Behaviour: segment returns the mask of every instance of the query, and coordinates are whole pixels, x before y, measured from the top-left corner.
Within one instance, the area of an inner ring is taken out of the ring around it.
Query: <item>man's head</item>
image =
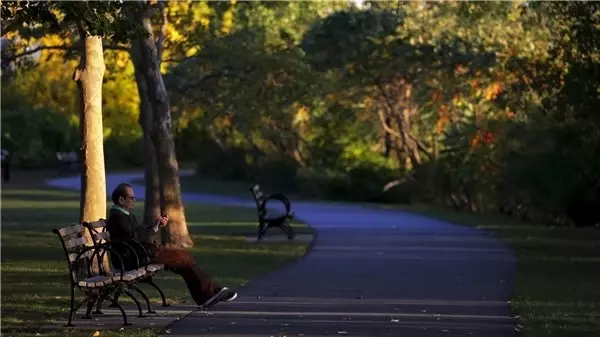
[[[132,186],[126,183],[120,183],[114,190],[112,194],[112,200],[114,204],[119,206],[128,211],[131,211],[135,205],[135,194],[133,190]]]

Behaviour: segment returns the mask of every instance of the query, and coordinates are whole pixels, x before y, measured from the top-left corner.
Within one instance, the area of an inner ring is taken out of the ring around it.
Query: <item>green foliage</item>
[[[591,209],[599,203],[600,123],[598,116],[598,4],[591,2],[542,3],[520,2],[369,2],[360,11],[347,2],[171,2],[165,44],[166,82],[172,102],[178,157],[198,162],[199,171],[209,176],[237,180],[255,180],[319,197],[398,202],[435,202],[473,211],[498,210],[541,222],[591,224],[599,222]],[[107,80],[103,89],[108,162],[127,160],[136,164],[141,132],[137,124],[137,100],[133,100],[132,70],[122,56],[110,54],[107,59]],[[50,73],[67,71],[51,58],[32,62],[41,73],[18,71],[3,94],[16,89],[26,103],[36,109],[45,106],[61,116],[72,116],[77,108],[75,100],[66,93],[74,84]],[[108,26],[93,26],[97,18],[83,5],[71,10],[80,12],[90,30],[110,32]],[[111,9],[115,21],[134,6],[102,7],[98,13]],[[30,11],[31,19],[51,23],[52,18],[42,18]],[[14,4],[3,3],[3,10],[15,9]],[[55,17],[60,25],[66,18]]]
[[[302,48],[307,54],[311,55],[316,67],[321,70],[344,67],[351,64],[357,67],[366,66],[362,63],[371,61],[370,56],[378,50],[382,43],[385,43],[401,23],[401,17],[398,13],[390,11],[368,10],[366,11],[342,11],[334,13],[315,25],[306,33],[302,42]]]
[[[73,151],[79,149],[79,135],[77,126],[64,116],[54,113],[49,108],[32,108],[25,106],[11,108],[2,106],[2,147],[10,151],[13,165],[28,168],[52,165],[56,160],[55,153],[59,151]]]
[[[3,35],[8,31],[18,30],[22,36],[37,34],[40,26],[45,26],[44,33],[58,33],[69,23],[76,23],[85,35],[92,35],[105,37],[117,42],[124,42],[142,33],[143,29],[128,18],[128,11],[140,9],[141,4],[137,2],[110,1],[83,1],[79,2],[43,1],[3,1],[1,5]]]

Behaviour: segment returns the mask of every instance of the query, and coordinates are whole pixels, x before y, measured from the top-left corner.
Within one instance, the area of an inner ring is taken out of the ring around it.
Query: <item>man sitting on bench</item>
[[[163,216],[152,225],[144,227],[138,223],[136,218],[131,212],[135,204],[135,197],[133,189],[130,184],[122,183],[112,192],[112,200],[114,204],[111,209],[107,224],[111,239],[121,240],[126,239],[135,239],[142,242],[146,247],[154,263],[163,264],[166,269],[182,276],[194,301],[201,307],[206,308],[221,301],[232,301],[237,297],[237,293],[225,287],[220,287],[204,272],[196,264],[192,255],[183,249],[160,246],[156,243],[155,235],[159,227],[165,226],[168,222],[168,216]],[[134,262],[124,261],[126,269],[135,269]],[[127,251],[117,251],[121,256],[127,255]]]

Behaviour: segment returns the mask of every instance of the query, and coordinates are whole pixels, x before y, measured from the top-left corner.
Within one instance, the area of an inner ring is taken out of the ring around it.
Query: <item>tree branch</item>
[[[416,137],[411,133],[409,133],[409,137],[415,142],[420,150],[429,158],[431,158],[431,154],[430,154],[429,150],[421,140]]]
[[[23,52],[12,55],[12,56],[5,59],[5,62],[10,62],[14,61],[19,58],[33,54],[34,54],[42,50],[70,50],[77,49],[70,45],[52,45],[48,46],[39,46],[35,48],[27,50]]]
[[[4,59],[3,62],[12,62],[22,57],[37,53],[43,50],[54,50],[77,51],[81,51],[83,44],[80,42],[72,45],[41,45],[23,52],[15,54],[11,56]],[[104,44],[103,47],[106,50],[111,50],[130,51],[129,47],[113,44]]]
[[[158,6],[159,12],[161,16],[161,24],[160,31],[157,37],[156,43],[157,51],[157,59],[159,68],[160,70],[160,65],[162,61],[162,57],[164,49],[164,40],[166,33],[166,29],[168,22],[167,12],[165,9],[165,4],[164,0],[158,0]]]
[[[382,126],[385,131],[390,134],[400,139],[402,139],[402,136],[395,130],[394,130],[387,125],[383,111],[380,109],[378,109],[377,114],[378,112],[379,119]]]
[[[181,86],[175,86],[170,90],[180,93],[184,93],[188,90],[203,84],[206,81],[212,78],[220,76],[222,72],[213,72],[215,73],[211,73],[207,74],[192,82]],[[170,79],[165,82],[171,82],[167,84],[172,84],[174,83]]]

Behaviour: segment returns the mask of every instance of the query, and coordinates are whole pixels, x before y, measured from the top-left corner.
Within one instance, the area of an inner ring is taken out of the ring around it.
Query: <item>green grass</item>
[[[511,305],[515,314],[519,316],[524,328],[522,335],[528,337],[592,337],[600,334],[600,228],[558,228],[520,222],[516,219],[507,216],[461,212],[424,205],[400,206],[361,203],[362,205],[377,208],[398,209],[424,215],[453,223],[475,227],[489,231],[507,243],[516,253],[518,258],[514,292]],[[248,189],[249,184],[242,182],[213,181],[193,176],[182,178],[182,185],[185,191],[239,196],[251,198]],[[291,201],[302,199],[296,195]]]
[[[1,215],[2,219],[1,255],[2,307],[2,335],[19,337],[34,336],[79,336],[91,336],[91,331],[68,330],[51,332],[39,331],[40,327],[54,320],[63,321],[68,317],[69,297],[68,278],[65,259],[57,237],[50,232],[52,228],[73,224],[79,217],[79,193],[42,188],[32,184],[9,184],[2,189]],[[307,244],[298,242],[267,243],[258,245],[244,239],[243,234],[254,235],[256,230],[256,212],[251,209],[211,206],[196,204],[186,204],[186,212],[190,233],[195,244],[190,250],[200,266],[223,285],[235,287],[263,274],[296,260],[304,254]],[[193,303],[181,278],[169,272],[161,272],[156,280],[172,303]],[[129,329],[125,332],[102,332],[102,336],[152,336],[152,331]],[[299,233],[313,232],[306,226],[296,222],[295,226]],[[146,288],[154,303],[159,301],[157,294],[150,288]],[[140,204],[136,207],[140,212],[144,206]]]

